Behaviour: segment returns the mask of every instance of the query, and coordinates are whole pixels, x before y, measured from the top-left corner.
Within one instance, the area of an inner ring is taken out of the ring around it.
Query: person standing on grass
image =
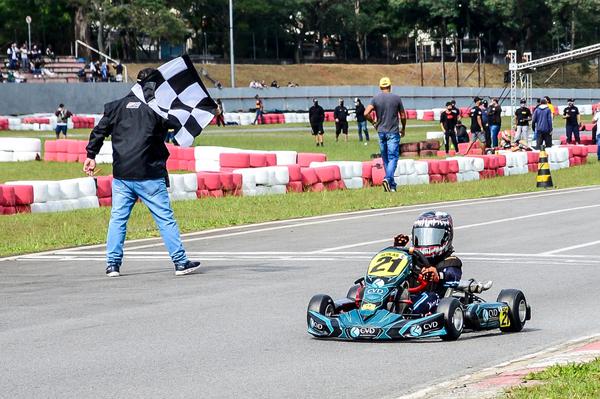
[[[159,229],[165,245],[175,266],[175,275],[183,275],[191,273],[200,266],[200,262],[189,261],[180,238],[180,232],[171,207],[167,187],[169,182],[166,163],[169,153],[164,142],[169,124],[131,92],[122,99],[105,104],[103,117],[92,131],[86,148],[87,158],[84,163],[83,170],[88,176],[93,176],[96,166],[95,158],[107,137],[112,135],[113,164],[112,208],[107,237],[107,255],[106,276],[117,278],[120,274],[127,223],[134,205],[139,198],[148,207]],[[138,84],[155,70],[151,68],[144,68],[137,75]],[[153,88],[148,84],[143,91],[149,91]]]
[[[546,148],[552,147],[552,133],[553,127],[552,112],[549,107],[546,98],[542,98],[540,105],[533,113],[533,122],[536,126],[537,140],[537,148],[542,150],[542,144],[544,144]]]
[[[253,124],[264,124],[264,115],[263,117],[264,109],[264,105],[258,94],[256,94],[255,97],[256,103],[255,101],[256,112],[256,116],[254,121]]]
[[[225,126],[224,113],[224,107],[222,103],[221,99],[217,99],[216,102],[217,106],[217,110],[216,121],[217,126]]]
[[[526,105],[526,100],[521,98],[520,102],[520,106],[515,112],[514,118],[515,124],[515,129],[516,133],[513,139],[515,144],[523,144],[528,145],[528,137],[529,123],[532,119],[532,115],[530,109]]]
[[[63,133],[65,140],[67,137],[67,133],[68,119],[72,117],[73,114],[63,105],[65,104],[59,104],[59,106],[55,113],[57,120],[55,131],[57,141],[60,137],[60,133]]]
[[[571,145],[573,136],[574,136],[576,144],[581,144],[579,130],[581,123],[581,118],[580,113],[578,109],[574,104],[574,99],[568,99],[568,106],[564,108],[562,118],[566,120],[566,143]]]
[[[342,132],[344,135],[344,141],[347,142],[348,140],[348,125],[347,118],[349,114],[348,109],[344,105],[344,101],[341,97],[339,100],[339,104],[334,110],[334,114],[336,134],[336,142],[338,142],[339,136]]]
[[[440,127],[444,133],[445,141],[445,151],[447,155],[449,152],[450,142],[451,140],[455,150],[458,153],[458,143],[456,133],[456,126],[458,118],[455,112],[453,112],[453,107],[451,102],[447,102],[445,111],[441,113],[440,118]]]
[[[488,110],[488,120],[490,133],[491,137],[492,147],[498,147],[498,137],[501,126],[501,115],[502,111],[498,98],[493,98]]]
[[[309,120],[317,148],[320,145],[322,148],[324,146],[323,142],[324,130],[323,125],[325,118],[325,113],[323,108],[319,104],[317,98],[313,99],[313,105],[309,109]]]
[[[365,108],[360,99],[355,97],[355,111],[358,129],[359,141],[362,142],[363,140],[363,132],[364,130],[365,140],[366,140],[365,145],[369,142],[369,135],[367,127],[367,121],[364,115]]]
[[[385,192],[396,192],[396,184],[394,177],[399,157],[400,139],[405,136],[406,121],[406,117],[401,97],[391,93],[391,80],[387,77],[382,77],[379,82],[380,93],[374,96],[364,112],[366,119],[370,121],[378,132],[380,149],[381,154],[385,170],[385,177],[382,184]],[[371,113],[375,110],[376,118],[376,122]],[[402,125],[401,129],[399,126],[399,120]]]
[[[471,124],[470,128],[471,132],[471,140],[472,142],[471,146],[477,141],[481,142],[484,149],[486,145],[486,136],[484,128],[483,117],[483,112],[481,106],[483,100],[479,97],[475,97],[474,100],[475,105],[471,108],[470,112]]]

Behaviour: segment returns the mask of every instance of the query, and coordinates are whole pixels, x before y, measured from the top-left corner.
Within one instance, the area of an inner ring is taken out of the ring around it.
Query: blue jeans
[[[367,127],[367,122],[366,120],[364,121],[358,121],[357,123],[358,129],[359,141],[362,141],[363,139],[363,130],[364,132],[364,133],[366,141],[369,141],[369,135]]]
[[[396,132],[378,132],[379,140],[380,150],[385,170],[385,177],[391,188],[395,189],[396,187],[394,176],[399,157],[400,135]]]
[[[123,180],[114,178],[112,189],[112,208],[107,237],[107,265],[121,265],[123,256],[123,247],[126,235],[127,223],[134,205],[138,197],[148,207],[159,229],[165,245],[173,262],[177,264],[185,264],[188,260],[180,238],[179,229],[171,208],[165,180],[164,178],[148,180]]]
[[[490,132],[492,141],[492,145],[493,147],[497,147],[498,145],[498,134],[500,130],[500,125],[490,125]]]

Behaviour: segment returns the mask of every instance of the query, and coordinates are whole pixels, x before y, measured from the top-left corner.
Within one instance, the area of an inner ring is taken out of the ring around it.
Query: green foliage
[[[234,0],[234,21],[237,56],[243,58],[273,58],[318,59],[331,52],[338,58],[363,58],[364,39],[367,34],[369,53],[376,57],[385,56],[386,51],[381,44],[383,35],[392,39],[391,48],[405,48],[408,38],[418,30],[434,36],[481,38],[488,54],[496,52],[500,43],[505,49],[514,48],[539,52],[561,51],[594,43],[600,38],[599,0],[307,0]],[[143,43],[165,41],[178,44],[191,37],[196,52],[202,52],[205,38],[209,53],[228,58],[228,0],[0,0],[0,46],[4,47],[12,41],[25,42],[27,35],[26,15],[32,15],[32,40],[43,45],[53,44],[59,53],[68,53],[75,35],[104,48],[110,39],[121,57],[133,59]]]
[[[598,398],[600,391],[600,357],[592,362],[579,364],[559,365],[553,366],[540,372],[530,374],[526,377],[526,381],[540,382],[542,383],[531,386],[526,385],[511,390],[506,396],[511,399],[549,399],[572,398],[587,399]]]

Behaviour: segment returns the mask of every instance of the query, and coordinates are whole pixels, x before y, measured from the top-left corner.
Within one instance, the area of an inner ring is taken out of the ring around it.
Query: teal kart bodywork
[[[515,290],[502,290],[496,302],[486,302],[473,294],[459,293],[450,288],[435,308],[435,313],[425,315],[411,313],[409,293],[417,289],[409,287],[408,280],[411,274],[417,275],[420,269],[415,263],[415,258],[422,264],[426,264],[426,259],[418,252],[406,248],[388,247],[377,253],[370,262],[364,279],[358,280],[348,293],[347,297],[334,301],[328,295],[315,295],[310,301],[307,312],[308,333],[318,338],[332,338],[352,340],[388,340],[439,337],[444,340],[456,340],[466,328],[473,330],[485,330],[499,328],[503,331],[520,331],[525,323],[530,317],[530,310],[521,291]],[[426,287],[427,283],[420,280],[421,284],[420,290]]]

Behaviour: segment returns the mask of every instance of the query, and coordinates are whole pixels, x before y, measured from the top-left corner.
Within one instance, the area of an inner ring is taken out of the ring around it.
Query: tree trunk
[[[355,41],[358,48],[359,56],[360,61],[364,61],[366,57],[365,58],[364,47],[364,35],[360,30],[358,24],[358,18],[360,14],[360,0],[355,0],[355,9],[354,7],[357,24],[355,34]]]
[[[91,43],[91,35],[88,23],[88,21],[84,6],[79,6],[75,12],[74,25],[74,35],[76,40],[79,40],[87,44]],[[80,47],[78,55],[79,54],[83,57],[89,57],[90,53],[88,49],[84,47]]]
[[[576,8],[574,6],[571,13],[571,50],[574,50],[575,48],[575,23],[576,25],[575,18],[576,18],[575,11]]]

